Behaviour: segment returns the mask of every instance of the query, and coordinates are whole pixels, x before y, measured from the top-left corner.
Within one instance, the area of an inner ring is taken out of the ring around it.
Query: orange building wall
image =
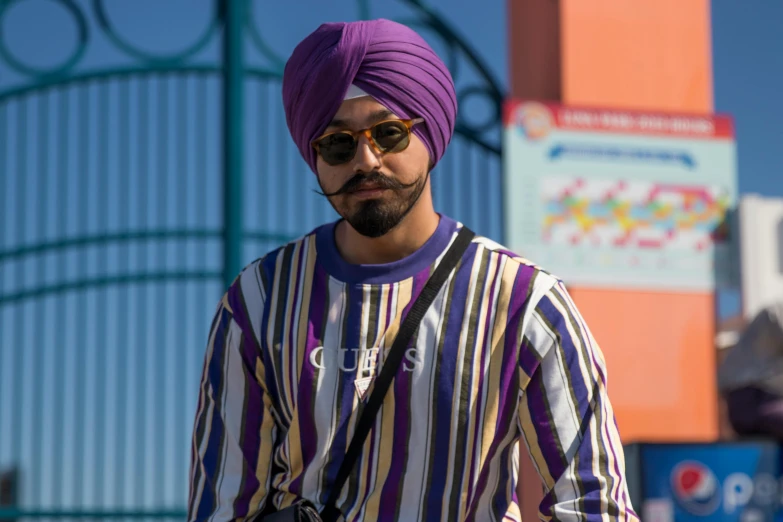
[[[623,440],[712,440],[718,437],[718,411],[715,387],[714,304],[713,293],[669,293],[626,291],[572,287],[574,299],[588,322],[607,359],[611,398],[615,407]],[[562,102],[567,104],[664,111],[710,113],[713,107],[710,13],[709,0],[635,0],[631,2],[624,0],[562,0],[560,13]]]
[[[713,111],[712,61],[711,56],[710,0],[560,0],[562,102],[591,106],[606,106],[617,108],[707,113]]]
[[[508,0],[509,74],[512,96],[524,99],[556,100],[566,104],[642,110],[710,113],[713,109],[710,0]],[[714,302],[712,293],[658,293],[569,286],[607,360],[610,395],[616,411],[623,440],[712,440],[718,437],[718,409],[715,387]],[[542,489],[531,463],[523,456],[520,460],[520,482],[518,490],[523,520],[536,520]]]
[[[712,293],[681,294],[614,290],[577,287],[568,287],[606,357],[609,394],[616,412],[623,440],[710,440],[717,436],[717,404],[715,388],[714,308]]]

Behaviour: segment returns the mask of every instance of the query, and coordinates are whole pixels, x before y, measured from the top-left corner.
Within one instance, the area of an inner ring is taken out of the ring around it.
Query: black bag
[[[280,511],[275,512],[263,518],[261,522],[321,522],[322,520],[314,505],[305,499],[301,499],[290,506]]]
[[[376,380],[374,389],[358,421],[356,430],[337,475],[330,494],[323,511],[319,514],[312,503],[303,499],[282,510],[264,517],[262,522],[336,522],[342,514],[336,507],[336,503],[347,479],[360,454],[363,445],[373,425],[386,393],[401,363],[408,344],[427,310],[452,271],[456,267],[475,235],[471,230],[463,226],[449,249],[429,279],[404,320],[396,337],[389,351],[388,356]]]

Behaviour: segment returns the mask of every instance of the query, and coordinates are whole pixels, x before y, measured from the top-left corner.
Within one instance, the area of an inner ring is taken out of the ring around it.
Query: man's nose
[[[369,172],[376,170],[380,167],[380,157],[381,153],[377,150],[372,142],[368,139],[366,135],[362,135],[359,139],[356,154],[354,160],[354,172]]]

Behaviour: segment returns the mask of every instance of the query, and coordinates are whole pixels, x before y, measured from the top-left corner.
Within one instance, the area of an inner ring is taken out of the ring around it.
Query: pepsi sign
[[[708,516],[715,512],[721,504],[721,495],[720,486],[714,473],[705,465],[697,461],[688,460],[681,462],[674,467],[671,476],[671,486],[676,500],[682,508],[692,514],[700,516]]]
[[[641,444],[633,446],[627,466],[634,506],[645,522],[685,522],[698,521],[735,522],[783,522],[783,472],[780,448],[776,444],[764,442],[740,442],[708,444]]]

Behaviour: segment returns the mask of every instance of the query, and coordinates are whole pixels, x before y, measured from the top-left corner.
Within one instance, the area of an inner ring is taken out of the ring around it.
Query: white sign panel
[[[727,239],[726,212],[736,204],[735,146],[731,119],[724,116],[686,116],[570,107],[553,104],[513,100],[506,104],[504,133],[504,192],[506,244],[513,250],[549,270],[569,284],[601,287],[708,291],[719,285],[736,283],[732,273],[736,263]]]
[[[753,319],[760,311],[769,306],[783,301],[783,199],[765,198],[754,195],[748,195],[741,198],[739,207],[743,314],[748,319]]]

